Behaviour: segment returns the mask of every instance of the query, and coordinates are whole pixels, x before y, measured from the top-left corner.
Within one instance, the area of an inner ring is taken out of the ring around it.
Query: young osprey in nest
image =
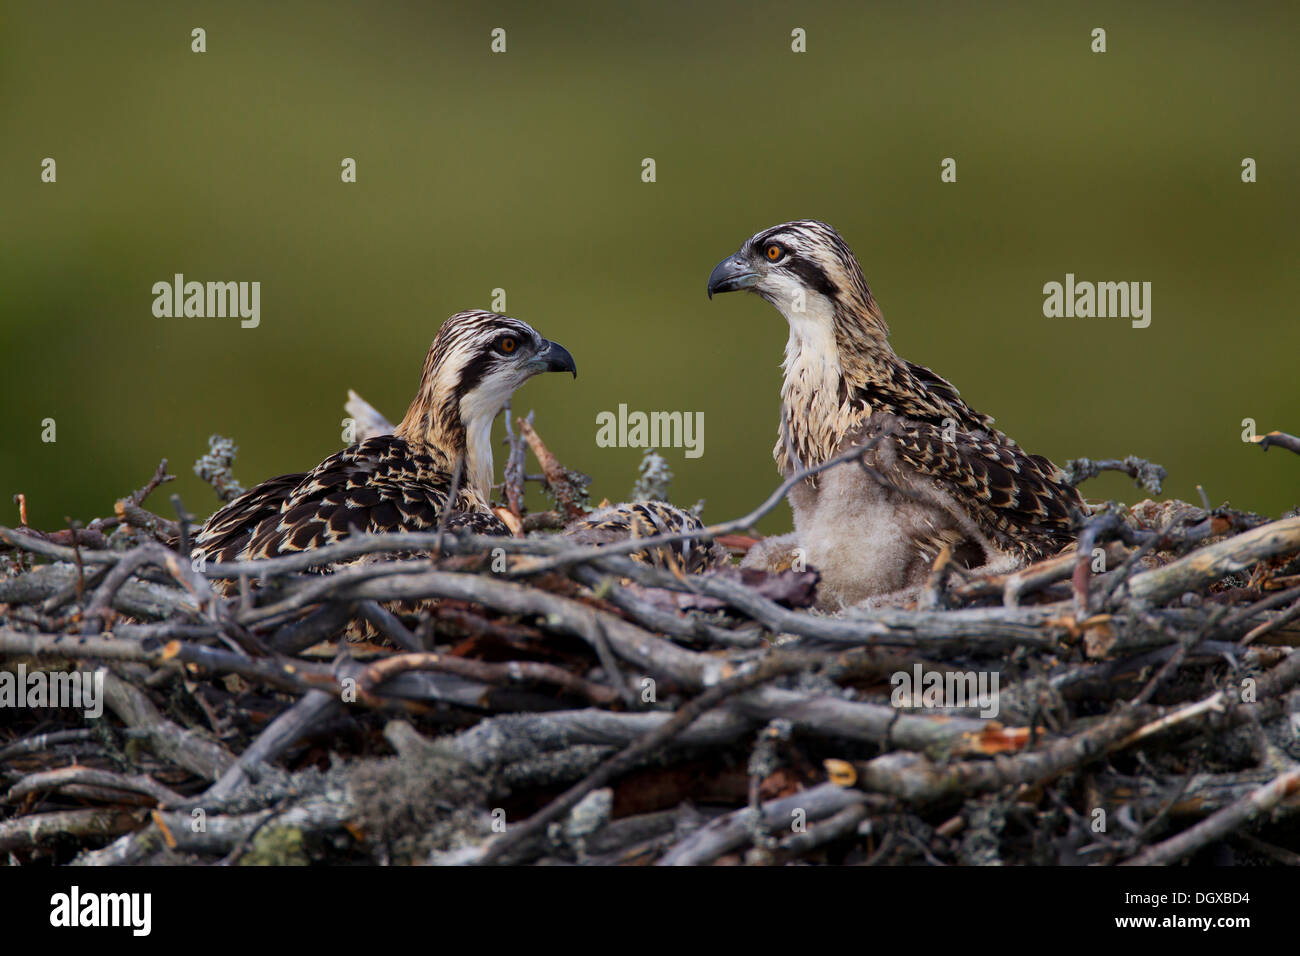
[[[678,508],[662,500],[649,500],[632,503],[621,503],[600,509],[564,528],[564,534],[581,544],[600,545],[625,540],[703,529],[705,525],[693,512]],[[727,560],[726,550],[708,538],[694,538],[633,552],[629,557],[656,566],[688,573],[699,573],[722,566]]]
[[[435,530],[449,507],[446,529],[467,529],[483,534],[510,534],[488,504],[493,477],[491,425],[512,393],[535,373],[577,370],[567,349],[547,340],[521,321],[482,310],[456,313],[442,325],[427,354],[418,391],[395,434],[369,438],[332,455],[309,473],[286,475],[263,482],[213,514],[196,537],[194,552],[210,561],[260,559],[323,547],[355,533]],[[448,501],[457,467],[462,471],[455,502]]]
[[[782,312],[791,327],[783,365],[782,412],[774,455],[782,477],[825,462],[858,445],[869,445],[860,468],[853,460],[800,482],[788,493],[796,524],[794,534],[764,541],[747,556],[745,564],[770,567],[789,563],[796,547],[822,575],[819,603],[830,610],[922,584],[945,545],[962,566],[1008,568],[1057,552],[1071,542],[1075,514],[1083,511],[1083,500],[1052,461],[1027,453],[993,426],[993,419],[970,408],[950,383],[928,369],[900,358],[887,341],[888,329],[854,255],[833,228],[819,221],[801,220],[762,230],[714,269],[708,280],[708,294],[749,289]]]

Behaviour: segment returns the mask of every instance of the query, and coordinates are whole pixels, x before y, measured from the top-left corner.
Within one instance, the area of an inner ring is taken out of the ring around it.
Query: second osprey
[[[993,419],[968,407],[948,380],[897,355],[887,341],[888,329],[854,255],[835,230],[820,221],[802,220],[764,229],[716,266],[708,280],[708,294],[749,289],[782,312],[791,327],[783,364],[782,411],[774,457],[783,477],[827,461],[857,445],[871,444],[864,462],[875,474],[849,463],[799,482],[788,494],[796,522],[794,535],[767,539],[750,551],[745,564],[772,567],[788,564],[793,548],[801,548],[808,564],[822,572],[821,605],[832,609],[922,584],[945,545],[964,567],[1010,567],[1059,551],[1073,540],[1071,530],[1084,502],[1059,469],[1045,457],[1029,454],[993,426]]]

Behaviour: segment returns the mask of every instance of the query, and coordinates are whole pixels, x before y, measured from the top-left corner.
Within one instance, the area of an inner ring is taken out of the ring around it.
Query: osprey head
[[[547,340],[521,320],[485,311],[474,310],[454,314],[442,325],[427,354],[418,393],[395,432],[404,439],[438,447],[450,457],[469,456],[471,470],[488,473],[472,475],[476,484],[491,485],[490,426],[516,389],[531,377],[545,371],[568,371],[576,377],[576,366],[570,353],[560,344]]]
[[[847,245],[830,225],[816,220],[799,220],[764,229],[746,241],[737,252],[719,262],[709,277],[707,289],[710,298],[716,293],[747,289],[758,294],[777,308],[792,323],[822,322],[835,325],[851,313],[879,324],[881,335],[887,334],[858,262]]]
[[[783,364],[782,416],[775,456],[782,473],[828,460],[864,405],[856,396],[872,378],[874,369],[896,360],[887,340],[888,330],[852,252],[832,227],[817,220],[799,220],[761,230],[715,267],[708,280],[708,295],[748,288],[776,307],[788,322],[789,332]]]
[[[546,339],[524,322],[498,314],[475,310],[455,314],[442,325],[431,347],[424,376],[433,375],[444,392],[444,400],[457,402],[463,414],[467,410],[493,406],[498,413],[514,391],[535,374],[551,371],[569,371],[576,377],[576,366],[570,353],[562,346]]]

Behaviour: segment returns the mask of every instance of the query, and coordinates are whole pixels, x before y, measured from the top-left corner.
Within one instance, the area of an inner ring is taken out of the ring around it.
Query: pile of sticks
[[[522,532],[512,539],[431,533],[354,537],[321,551],[257,562],[196,566],[188,556],[189,515],[178,505],[176,522],[145,510],[145,498],[168,479],[164,462],[147,485],[117,502],[114,516],[47,534],[26,526],[0,529],[0,849],[14,863],[556,863],[1143,864],[1300,861],[1300,514],[1271,520],[1229,509],[1170,502],[1098,507],[1081,528],[1078,549],[1009,574],[975,578],[940,557],[926,587],[907,607],[826,615],[812,610],[816,570],[767,574],[734,568],[687,576],[633,559],[635,551],[688,533],[590,548],[548,532],[585,507],[584,482],[554,461],[528,420],[512,430],[505,499]],[[95,720],[68,708],[3,706],[18,673],[101,675],[103,715]],[[523,509],[524,443],[533,447],[557,511],[530,515]],[[704,532],[741,550],[754,523],[783,498],[789,481],[753,512]],[[215,446],[204,465],[215,486],[238,487],[228,473],[233,448]],[[382,639],[350,643],[339,635],[358,620]],[[997,688],[991,701],[952,698],[977,684]],[[212,579],[239,581],[233,599],[213,592]],[[822,467],[854,467],[850,455]]]

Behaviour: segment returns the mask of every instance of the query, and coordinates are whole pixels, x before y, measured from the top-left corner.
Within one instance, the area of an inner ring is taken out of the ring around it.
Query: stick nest
[[[320,552],[263,562],[197,567],[167,540],[189,541],[190,518],[175,499],[175,522],[144,509],[145,498],[168,479],[165,461],[144,487],[114,503],[113,516],[47,533],[20,523],[0,530],[0,849],[18,863],[654,863],[1083,864],[1300,861],[1300,539],[1300,514],[1269,520],[1241,511],[1168,501],[1099,506],[1081,520],[1078,549],[1009,574],[975,578],[940,556],[928,583],[905,607],[827,615],[811,610],[816,571],[678,573],[632,559],[639,543],[585,548],[551,532],[588,508],[587,479],[560,466],[528,418],[515,423],[503,497],[521,535],[497,539],[434,533],[356,537]],[[31,687],[74,673],[102,680],[102,716],[32,703]],[[1073,463],[1077,480],[1113,467],[1152,487],[1164,470],[1132,458]],[[232,442],[216,441],[200,466],[224,496],[234,491]],[[738,555],[762,509],[707,531]],[[556,512],[527,513],[524,482],[542,482]],[[995,714],[960,692],[996,680]],[[29,706],[4,705],[5,674],[12,694],[25,673]],[[358,620],[376,639],[358,643],[341,637]],[[229,600],[209,588],[216,577],[241,584]],[[666,493],[665,467],[652,463],[655,494]],[[525,445],[544,473],[525,474]],[[322,574],[307,565],[323,559],[339,570]],[[1276,432],[1267,444],[1299,450]]]

